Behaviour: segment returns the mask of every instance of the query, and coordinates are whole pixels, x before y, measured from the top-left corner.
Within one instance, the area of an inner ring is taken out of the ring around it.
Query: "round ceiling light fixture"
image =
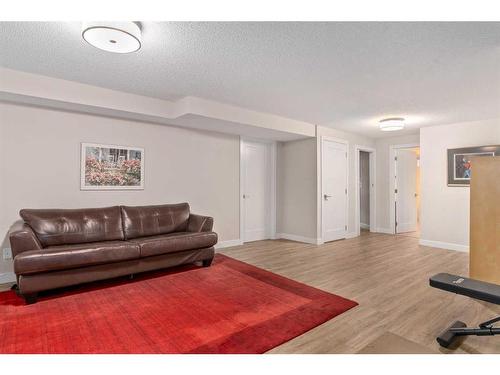
[[[82,36],[84,40],[94,47],[110,52],[119,53],[129,53],[138,51],[141,47],[141,31],[138,25],[134,22],[87,22],[83,24],[82,31]]]
[[[395,131],[403,129],[405,125],[404,118],[396,117],[398,118],[389,118],[379,121],[379,124],[380,130],[385,131]]]

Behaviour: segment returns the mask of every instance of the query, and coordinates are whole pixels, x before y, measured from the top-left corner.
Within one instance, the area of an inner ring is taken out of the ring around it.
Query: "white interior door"
[[[360,227],[366,229],[370,229],[370,205],[370,193],[371,189],[370,176],[370,153],[362,151],[359,154],[359,192],[360,196],[359,200],[360,202]]]
[[[323,140],[322,145],[322,203],[323,241],[331,241],[341,239],[346,237],[347,225],[347,144],[327,140]]]
[[[396,201],[396,233],[412,232],[417,230],[417,196],[416,187],[417,165],[417,156],[415,152],[409,149],[400,149],[396,151],[395,191]]]
[[[270,145],[265,143],[253,142],[246,141],[242,143],[242,179],[243,225],[243,241],[246,242],[266,239],[270,238],[270,195],[271,191],[270,176]]]

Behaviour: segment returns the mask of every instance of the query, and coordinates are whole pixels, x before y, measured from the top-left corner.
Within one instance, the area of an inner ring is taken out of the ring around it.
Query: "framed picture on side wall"
[[[144,149],[137,147],[83,143],[81,145],[81,190],[139,190],[144,189]]]
[[[488,146],[482,146],[462,148],[450,149],[447,150],[448,162],[448,186],[469,186],[472,173],[473,173],[473,166],[472,157],[490,156],[500,156],[500,145],[492,145]]]

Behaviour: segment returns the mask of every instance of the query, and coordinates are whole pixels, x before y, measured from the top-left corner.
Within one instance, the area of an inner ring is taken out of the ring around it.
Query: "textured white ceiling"
[[[113,54],[95,49],[82,40],[80,22],[1,22],[0,27],[0,66],[41,74],[137,94],[171,100],[190,95],[205,98],[375,137],[414,133],[418,127],[456,122],[500,117],[500,22],[488,23],[266,23],[169,23],[143,22],[143,48],[137,53],[126,55]],[[401,132],[387,133],[378,131],[377,120],[390,116],[402,116],[408,118],[408,129]]]

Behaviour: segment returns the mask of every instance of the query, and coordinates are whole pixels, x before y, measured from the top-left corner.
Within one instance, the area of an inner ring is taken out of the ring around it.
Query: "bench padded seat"
[[[458,294],[467,296],[476,299],[495,304],[500,305],[500,285],[490,283],[468,278],[446,273],[440,273],[431,277],[429,281],[432,287]]]

